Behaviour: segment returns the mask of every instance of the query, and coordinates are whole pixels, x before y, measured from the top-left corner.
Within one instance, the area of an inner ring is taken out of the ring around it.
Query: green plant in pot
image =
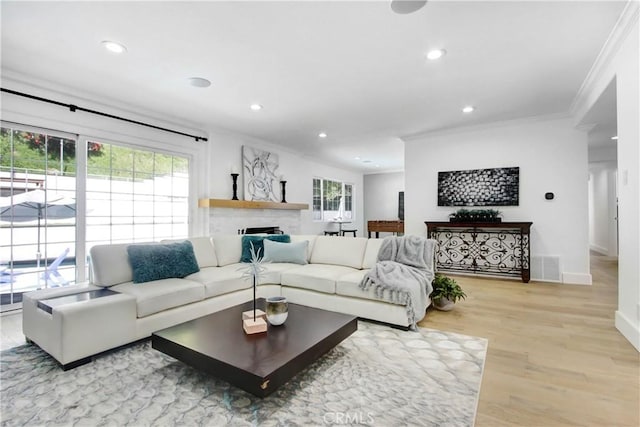
[[[453,213],[449,215],[451,222],[501,222],[501,217],[500,219],[501,212],[497,210],[491,209],[475,209],[469,210],[462,208]]]
[[[440,273],[436,273],[435,277],[432,283],[433,289],[430,295],[432,301],[435,308],[439,310],[446,311],[452,310],[456,301],[466,298],[466,295],[462,289],[455,280]]]

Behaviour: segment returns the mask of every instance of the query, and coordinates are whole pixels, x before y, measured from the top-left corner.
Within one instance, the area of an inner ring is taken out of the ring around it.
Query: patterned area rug
[[[473,426],[487,347],[486,339],[420,328],[417,332],[400,330],[360,321],[358,331],[270,396],[260,399],[152,349],[148,341],[100,356],[91,363],[66,372],[62,371],[52,358],[34,345],[25,345],[1,352],[0,400],[2,425],[11,426],[65,425],[138,426],[185,426],[258,425],[262,426],[375,425]]]

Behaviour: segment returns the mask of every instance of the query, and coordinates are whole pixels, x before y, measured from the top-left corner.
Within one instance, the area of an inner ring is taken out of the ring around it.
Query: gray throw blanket
[[[365,291],[373,290],[378,298],[397,304],[406,306],[408,318],[412,329],[416,329],[416,323],[423,318],[428,304],[429,296],[433,289],[432,284],[434,277],[434,248],[437,241],[418,236],[409,236],[397,237],[393,236],[385,238],[379,251],[376,263],[363,279],[359,287]]]

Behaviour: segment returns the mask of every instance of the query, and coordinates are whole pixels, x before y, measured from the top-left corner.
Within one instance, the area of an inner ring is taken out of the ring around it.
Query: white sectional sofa
[[[92,355],[148,337],[155,331],[209,314],[250,300],[253,296],[252,283],[242,277],[242,235],[215,235],[211,237],[190,238],[200,271],[180,279],[176,278],[163,279],[145,283],[133,283],[127,251],[128,244],[101,245],[91,248],[92,282],[89,286],[75,286],[37,291],[25,295],[23,303],[23,331],[27,339],[34,342],[54,357],[66,369],[88,362]],[[257,297],[286,296],[289,302],[345,313],[389,324],[397,327],[408,328],[409,322],[406,307],[380,300],[371,292],[366,292],[358,288],[362,278],[375,263],[383,239],[303,235],[290,235],[292,243],[308,241],[307,264],[279,263],[264,263],[266,270],[261,276],[257,289]],[[38,307],[38,302],[86,292],[106,288],[116,293],[107,296],[56,306],[50,313]]]

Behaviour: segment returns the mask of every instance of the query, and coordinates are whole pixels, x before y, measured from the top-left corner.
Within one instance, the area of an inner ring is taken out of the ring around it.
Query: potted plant
[[[433,289],[430,295],[430,297],[433,302],[434,307],[439,310],[446,311],[452,310],[456,301],[467,298],[464,292],[455,280],[440,273],[436,273],[435,277],[432,283]]]
[[[449,215],[450,217],[450,221],[453,222],[469,222],[471,219],[471,211],[463,208],[459,209],[455,212]]]
[[[474,222],[489,222],[494,223],[501,222],[501,217],[500,219],[501,212],[497,210],[491,209],[479,209],[469,210],[462,208],[453,213],[449,215],[450,217],[450,222],[458,223],[463,222],[467,222],[471,223]]]
[[[500,222],[503,220],[500,218],[501,212],[498,210],[492,209],[488,209],[486,210],[485,210],[487,217],[486,221],[489,222]]]

